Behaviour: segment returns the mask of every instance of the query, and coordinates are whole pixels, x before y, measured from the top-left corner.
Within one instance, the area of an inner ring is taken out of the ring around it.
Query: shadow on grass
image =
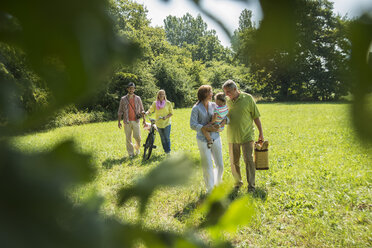
[[[120,165],[124,163],[128,163],[128,166],[131,166],[135,164],[140,165],[146,165],[156,161],[160,161],[159,162],[164,159],[164,155],[160,154],[156,154],[151,155],[150,159],[145,161],[143,160],[142,155],[144,154],[139,154],[141,155],[138,155],[133,158],[131,158],[128,156],[118,159],[108,159],[103,162],[102,165],[105,169],[110,169],[117,165]]]
[[[233,201],[237,198],[240,197],[239,194],[241,188],[237,187],[234,187],[228,196],[228,200],[229,198],[232,202]]]
[[[266,188],[264,188],[256,187],[256,188],[254,192],[250,192],[250,195],[251,193],[253,198],[258,198],[262,200],[262,201],[266,201],[268,193]]]
[[[103,162],[102,165],[105,169],[110,169],[116,165],[122,165],[120,164],[125,163],[131,160],[129,157],[122,157],[124,158],[116,159],[108,159]]]
[[[203,193],[201,193],[198,198],[194,201],[189,203],[180,211],[175,213],[173,217],[177,219],[181,222],[185,222],[190,216],[194,211],[196,209],[205,201],[208,196],[207,194]],[[235,188],[235,186],[227,196],[228,201],[231,203],[237,199],[244,196],[246,194],[244,189],[240,187],[241,188]],[[253,198],[258,198],[262,200],[262,201],[266,201],[268,193],[267,194],[267,189],[257,187],[255,191],[253,192],[248,192],[248,194],[251,194]]]
[[[160,162],[161,161],[165,158],[164,154],[152,154],[148,160],[143,160],[142,155],[144,154],[139,155],[141,156],[141,164],[143,165],[147,165],[151,163],[156,161]]]
[[[182,210],[174,214],[174,218],[178,219],[180,222],[184,222],[192,213],[195,209],[201,205],[207,197],[207,194],[205,193],[201,193],[196,201],[191,202],[186,205]]]

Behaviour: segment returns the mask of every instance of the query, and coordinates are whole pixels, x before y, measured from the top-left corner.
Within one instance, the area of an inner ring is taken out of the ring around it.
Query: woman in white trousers
[[[198,132],[196,137],[201,159],[201,163],[203,171],[203,175],[207,190],[207,194],[211,192],[214,186],[218,185],[222,180],[223,172],[222,145],[220,136],[218,132],[220,125],[216,124],[211,124],[210,122],[212,118],[216,104],[211,101],[213,94],[211,85],[202,85],[198,90],[198,102],[193,106],[190,119],[190,127]],[[206,138],[203,134],[202,129],[209,131],[213,142],[211,148],[208,148],[208,142]]]

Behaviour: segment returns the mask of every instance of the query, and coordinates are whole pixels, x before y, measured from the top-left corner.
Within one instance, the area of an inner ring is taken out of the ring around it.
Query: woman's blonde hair
[[[159,95],[162,91],[164,94],[164,100],[167,101],[167,99],[166,95],[165,90],[162,90],[162,89],[158,91],[157,96],[157,101],[160,101],[159,96]]]

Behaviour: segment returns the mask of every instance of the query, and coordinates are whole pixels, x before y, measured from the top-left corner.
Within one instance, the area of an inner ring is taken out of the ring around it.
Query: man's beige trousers
[[[253,156],[254,140],[246,143],[241,144],[229,143],[229,148],[230,162],[232,173],[234,177],[236,186],[240,186],[243,184],[241,175],[240,166],[240,159],[241,151],[242,149],[243,157],[246,167],[246,174],[248,185],[249,190],[255,190],[255,164],[253,160]]]
[[[139,153],[140,145],[141,141],[140,130],[140,123],[135,121],[129,121],[129,124],[124,124],[124,128],[126,137],[126,148],[129,155],[129,156],[133,156],[134,154],[134,148],[136,151],[136,153]],[[132,133],[135,140],[136,145],[133,145],[132,140]]]

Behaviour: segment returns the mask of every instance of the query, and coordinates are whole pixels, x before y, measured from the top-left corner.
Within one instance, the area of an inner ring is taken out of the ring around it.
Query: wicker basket
[[[256,170],[268,170],[269,168],[268,150],[269,149],[263,150],[261,150],[255,149],[254,154],[254,160],[256,168]]]

